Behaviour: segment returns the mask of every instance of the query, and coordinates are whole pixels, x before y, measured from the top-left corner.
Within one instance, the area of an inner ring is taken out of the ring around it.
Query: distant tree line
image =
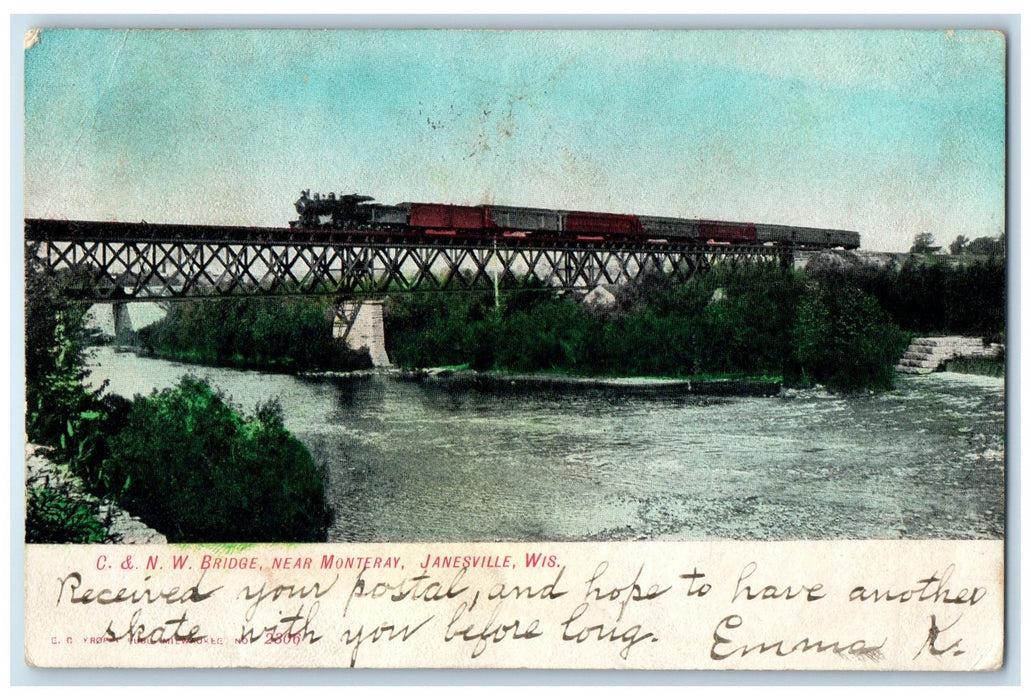
[[[875,298],[897,325],[914,334],[941,335],[953,334],[978,336],[988,341],[999,341],[1005,336],[1006,320],[1006,263],[1004,243],[1000,239],[982,238],[965,245],[963,254],[970,254],[970,258],[950,261],[933,257],[914,255],[907,258],[899,269],[866,267],[846,270],[821,270],[814,275],[823,282],[833,281],[838,284],[852,284]],[[973,255],[972,249],[993,251],[983,255]]]
[[[912,255],[900,269],[867,267],[821,270],[807,275],[773,266],[715,270],[680,283],[658,273],[616,290],[616,308],[599,314],[550,289],[502,289],[500,305],[489,291],[450,294],[390,295],[386,311],[386,340],[391,358],[400,365],[415,367],[467,364],[478,369],[575,372],[580,374],[689,376],[704,375],[766,375],[782,377],[790,384],[825,383],[842,389],[891,386],[891,367],[904,349],[905,334],[969,334],[997,341],[1005,331],[1005,258],[999,255],[944,262],[936,256]],[[368,366],[368,356],[356,355],[332,338],[330,299],[290,297],[178,302],[163,321],[139,332],[142,343],[157,354],[207,364],[223,364],[287,371],[306,369],[351,369]],[[933,245],[933,237],[926,233],[915,245]],[[878,340],[876,349],[866,344],[871,333]]]
[[[972,240],[960,233],[948,246],[948,252],[953,256],[964,255],[1005,257],[1006,247],[1005,233],[995,237],[979,237]],[[926,254],[941,251],[941,246],[936,246],[933,234],[929,232],[921,232],[915,236],[910,252],[914,254]]]

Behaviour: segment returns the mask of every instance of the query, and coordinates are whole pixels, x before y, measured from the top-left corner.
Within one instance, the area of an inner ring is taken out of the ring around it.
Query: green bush
[[[25,273],[25,324],[26,430],[31,441],[58,447],[65,458],[78,449],[69,440],[75,435],[68,435],[69,424],[78,423],[81,413],[92,411],[95,395],[85,390],[81,381],[88,375],[85,366],[85,351],[80,340],[88,305],[69,301],[65,293],[66,287],[74,282],[74,275],[68,271],[58,274],[45,269],[31,247],[26,250]]]
[[[493,302],[490,295],[485,293],[455,293],[451,294],[425,294],[390,298],[385,319],[385,331],[388,354],[394,362],[402,366],[415,367],[455,365],[465,363],[476,357],[483,343],[489,343],[492,330],[489,319],[493,312]]]
[[[61,493],[48,488],[40,488],[28,490],[25,542],[35,544],[79,544],[100,543],[106,539],[107,531],[103,524],[96,518],[91,504],[70,498]]]
[[[878,304],[876,299],[855,287],[815,283],[806,293],[798,307],[794,334],[797,381],[803,385],[818,381],[835,390],[854,391],[866,389],[885,390],[893,386],[894,366],[909,342],[909,336],[898,328]]]
[[[83,346],[83,328],[88,305],[70,300],[71,291],[88,282],[83,271],[63,270],[57,273],[45,269],[31,247],[26,250],[25,284],[26,432],[31,442],[53,446],[56,460],[67,462],[74,473],[82,476],[88,489],[102,496],[108,495],[100,482],[100,466],[107,455],[106,436],[118,428],[109,422],[116,417],[117,398],[101,398],[102,390],[88,391],[82,383],[89,373],[85,367],[86,350]]]
[[[367,368],[372,365],[367,353],[354,352],[332,337],[331,301],[324,298],[296,297],[254,298],[180,301],[171,305],[164,319],[139,331],[139,337],[144,347],[157,355],[204,364],[292,371],[315,369],[347,370]]]
[[[307,449],[284,428],[278,402],[260,405],[253,417],[245,418],[203,381],[185,376],[176,387],[134,401],[125,428],[111,440],[111,455],[104,465],[114,483],[124,484],[123,506],[175,542],[324,541],[328,517],[321,478]]]
[[[515,371],[525,371],[563,369],[574,372],[593,369],[591,354],[600,328],[576,303],[568,300],[542,297],[540,302],[528,309],[519,309],[500,316],[493,337],[496,343],[493,354],[495,368]]]

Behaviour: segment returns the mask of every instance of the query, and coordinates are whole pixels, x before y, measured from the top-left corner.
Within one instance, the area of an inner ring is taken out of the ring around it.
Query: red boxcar
[[[700,241],[733,242],[748,242],[755,241],[757,236],[755,224],[749,223],[741,224],[716,221],[699,221],[699,237]]]
[[[409,225],[416,228],[470,230],[483,230],[485,214],[484,208],[442,204],[414,203],[410,205],[410,214]]]
[[[632,215],[610,214],[587,212],[568,212],[566,219],[565,231],[573,233],[592,233],[612,235],[639,236],[642,230],[639,219]]]

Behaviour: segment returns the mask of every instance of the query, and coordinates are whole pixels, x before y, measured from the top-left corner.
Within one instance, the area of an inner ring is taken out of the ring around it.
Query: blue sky
[[[476,31],[276,31],[48,30],[25,57],[25,216],[285,226],[299,190],[362,192],[387,203],[411,201],[483,202],[821,226],[858,230],[868,250],[904,250],[921,230],[946,244],[957,236],[999,235],[1005,227],[1005,38],[993,32],[879,31],[484,32]]]

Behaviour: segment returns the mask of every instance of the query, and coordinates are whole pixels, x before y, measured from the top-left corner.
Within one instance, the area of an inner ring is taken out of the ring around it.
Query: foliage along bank
[[[175,388],[132,400],[85,389],[85,351],[80,341],[87,306],[68,301],[62,290],[71,282],[67,273],[53,274],[41,269],[34,255],[26,254],[26,432],[30,442],[53,446],[53,460],[65,461],[93,495],[122,505],[174,542],[227,541],[323,541],[330,514],[325,505],[322,480],[306,448],[284,429],[280,409],[275,403],[260,406],[247,418],[203,382],[187,377]],[[42,489],[27,493],[26,542],[78,543],[98,541],[104,526],[71,494]]]
[[[1006,257],[1002,255],[948,261],[931,256],[910,255],[899,268],[865,266],[846,270],[829,268],[810,275],[820,283],[842,286],[853,286],[874,297],[897,325],[916,335],[963,335],[980,337],[998,343],[1004,338],[1006,325]]]
[[[175,542],[322,541],[328,524],[321,477],[306,447],[284,428],[281,407],[274,401],[259,405],[252,416],[246,416],[200,379],[185,376],[176,387],[145,397],[136,397],[129,409],[124,428],[109,439],[110,457],[103,463],[109,479],[122,487],[118,503]]]
[[[819,383],[844,391],[891,388],[895,363],[910,340],[871,295],[848,283],[812,280],[800,273],[775,266],[717,270],[681,283],[657,274],[618,291],[614,310],[597,311],[550,291],[505,292],[497,305],[491,294],[409,296],[391,298],[387,316],[387,339],[389,356],[401,366],[420,367],[469,363],[475,369],[510,371],[558,371],[578,374],[685,377],[704,375],[781,377],[788,385],[803,386]]]
[[[615,310],[595,312],[552,290],[502,291],[499,304],[491,292],[390,296],[385,321],[388,352],[397,365],[419,367],[468,364],[480,370],[553,371],[606,376],[774,376],[795,387],[819,383],[838,390],[887,389],[892,385],[893,368],[911,334],[968,334],[1002,341],[1005,329],[1005,257],[990,257],[953,266],[925,256],[911,256],[901,269],[860,267],[803,273],[774,266],[714,270],[679,284],[658,273],[618,290]],[[365,368],[370,362],[332,339],[329,299],[288,297],[183,302],[172,305],[167,319],[139,333],[145,346],[156,354],[194,362],[281,370]]]
[[[290,372],[314,369],[341,370],[363,369],[372,366],[368,354],[354,352],[332,337],[332,312],[328,298],[296,297],[262,297],[183,301],[171,303],[164,319],[138,331],[139,341],[146,350],[158,356],[199,364]]]

